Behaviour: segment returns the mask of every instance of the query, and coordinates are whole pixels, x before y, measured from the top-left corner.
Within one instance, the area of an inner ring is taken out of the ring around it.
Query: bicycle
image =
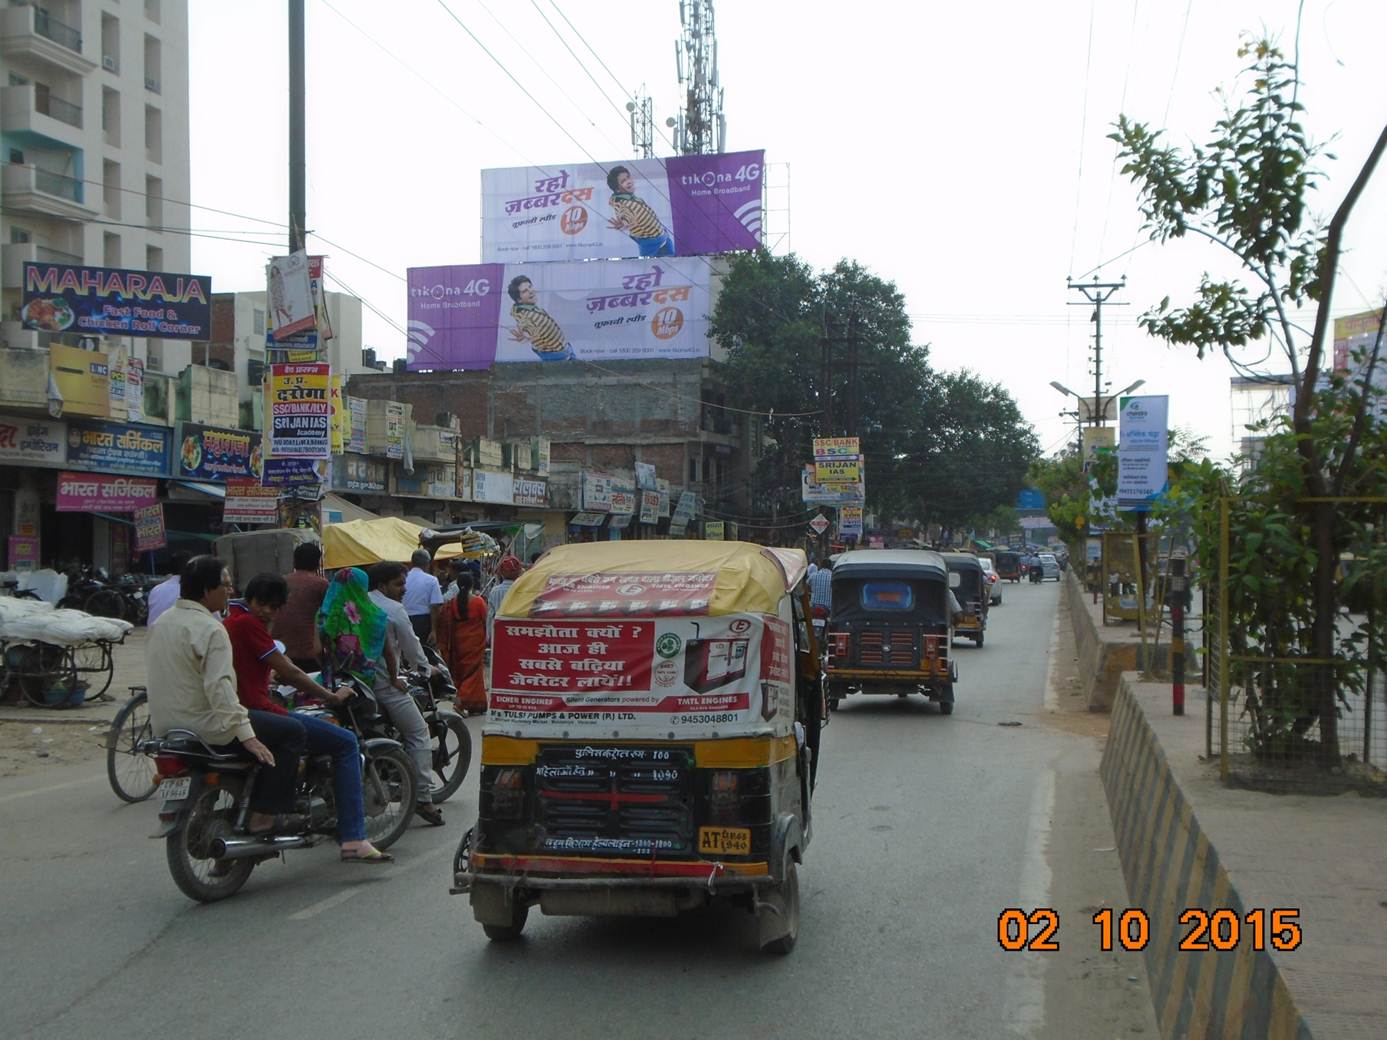
[[[145,686],[130,686],[130,698],[113,719],[106,740],[108,780],[116,796],[128,803],[137,803],[148,799],[157,788],[157,766],[155,759],[140,752],[141,743],[153,738],[147,701],[147,690]]]
[[[5,688],[12,680],[17,682],[23,699],[35,707],[54,708],[72,704],[75,699],[72,692],[81,689],[83,702],[105,699],[114,675],[114,661],[111,640],[97,640],[72,646],[61,646],[42,642],[1,644]],[[66,696],[53,697],[58,689],[68,691]],[[94,676],[88,681],[84,676]]]

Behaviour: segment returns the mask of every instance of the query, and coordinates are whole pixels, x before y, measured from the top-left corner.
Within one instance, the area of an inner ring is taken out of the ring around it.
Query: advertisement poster
[[[764,725],[768,716],[785,726],[793,690],[789,628],[783,621],[745,615],[712,618],[664,617],[638,620],[588,618],[496,619],[489,723],[522,721],[539,727],[534,735],[545,736],[550,725],[556,737],[566,730],[609,731],[615,721],[675,729],[692,738],[702,728],[725,731],[729,725]]]
[[[60,422],[0,416],[0,463],[45,466],[61,466],[66,464],[67,424]]]
[[[109,372],[109,357],[105,352],[87,350],[55,343],[50,346],[50,397],[55,396],[60,401],[63,414],[103,417],[108,417],[110,405]]]
[[[8,541],[8,569],[17,572],[30,572],[38,569],[39,542],[36,537],[16,536],[9,536]]]
[[[838,509],[838,534],[840,538],[861,538],[863,531],[863,507],[844,505]]]
[[[67,465],[86,469],[156,476],[167,475],[170,431],[154,427],[139,427],[106,423],[73,422],[67,425]]]
[[[865,499],[865,483],[827,486],[817,482],[815,475],[816,465],[811,463],[804,466],[802,472],[802,501],[808,504],[851,504],[862,503]]]
[[[634,465],[637,490],[658,490],[658,486],[655,467],[653,464],[637,461]]]
[[[652,491],[646,490],[640,492],[640,522],[644,524],[657,524],[660,518],[660,506],[661,496],[659,491]]]
[[[725,537],[725,521],[704,521],[704,539],[722,541]]]
[[[600,263],[495,264],[408,269],[408,367],[410,371],[484,369],[502,363],[694,358],[707,356],[711,269],[702,259],[612,260]]]
[[[581,475],[581,506],[584,511],[604,513],[611,512],[611,498],[615,483],[615,478],[608,474],[584,469]]]
[[[338,490],[365,493],[385,493],[387,484],[387,464],[384,460],[374,459],[361,455],[348,453],[334,460],[332,464],[333,487]]]
[[[344,429],[348,421],[344,412],[343,401],[343,380],[341,375],[330,375],[329,389],[330,409],[330,441],[332,454],[342,454],[345,444]]]
[[[637,507],[637,497],[634,490],[624,487],[613,489],[611,493],[611,507],[610,512],[615,516],[630,516],[635,514]]]
[[[346,436],[346,451],[364,455],[367,449],[367,401],[363,398],[348,397],[347,402],[347,413],[349,417],[349,427],[344,432]]]
[[[45,263],[24,262],[21,318],[24,328],[46,332],[69,332],[105,335],[206,340],[211,336],[211,279],[205,276]]]
[[[484,470],[477,468],[473,472],[472,500],[477,502],[509,505],[514,503],[514,479],[511,473]]]
[[[269,455],[278,458],[325,459],[331,456],[331,431],[330,366],[326,363],[306,364],[274,364],[270,366],[269,397],[270,420]]]
[[[134,510],[135,552],[154,551],[167,545],[163,507],[162,503],[157,503]]]
[[[270,458],[263,461],[261,482],[263,486],[283,489],[319,486],[327,482],[328,461],[322,460]]]
[[[279,489],[264,486],[257,481],[241,479],[228,479],[226,483],[226,493],[222,523],[247,525],[266,524],[276,524],[278,520]]]
[[[56,509],[60,512],[87,512],[130,513],[140,508],[154,504],[158,501],[158,480],[144,478],[84,473],[61,472],[57,485]]]
[[[263,465],[260,433],[214,427],[182,421],[179,425],[177,441],[177,475],[185,479],[220,481],[239,478],[261,479]]]
[[[482,257],[485,262],[582,260],[586,259],[659,256],[690,256],[758,248],[762,240],[763,150],[595,163],[573,163],[551,168],[523,167],[482,170],[483,212]]]
[[[1381,309],[1336,318],[1334,322],[1333,370],[1360,382],[1366,374],[1372,348],[1377,338],[1382,316]],[[1373,384],[1379,391],[1387,387],[1387,366],[1380,356],[1373,370]],[[1378,417],[1387,413],[1387,400],[1379,396],[1371,405]]]
[[[543,478],[517,476],[514,480],[514,504],[518,506],[543,507],[548,505],[547,480]]]
[[[858,437],[843,437],[839,438],[814,438],[812,442],[815,460],[824,459],[845,458],[854,459],[860,456],[860,442]]]
[[[818,484],[834,487],[860,484],[862,479],[860,461],[856,458],[833,457],[815,460],[815,480]]]
[[[1167,487],[1168,417],[1168,397],[1160,395],[1122,397],[1119,404],[1118,472],[1118,492],[1119,508],[1132,511],[1148,511],[1152,502]]]
[[[108,351],[108,405],[107,416],[118,421],[126,421],[128,417],[126,398],[127,392],[127,354],[124,348],[116,348]]]
[[[138,358],[127,358],[126,367],[126,381],[125,398],[127,419],[132,422],[142,422],[144,418],[143,407],[144,381],[144,361]]]
[[[306,253],[301,251],[285,256],[272,258],[266,269],[268,300],[267,314],[271,335],[276,342],[283,342],[289,336],[315,328],[316,315],[309,272],[309,262]]]

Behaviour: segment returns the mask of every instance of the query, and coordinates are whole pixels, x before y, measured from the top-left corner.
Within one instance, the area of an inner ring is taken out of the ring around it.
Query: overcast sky
[[[1131,185],[1117,173],[1109,131],[1119,111],[1169,129],[1174,141],[1204,140],[1223,109],[1215,89],[1235,82],[1240,32],[1266,30],[1293,50],[1298,0],[1000,0],[981,6],[922,0],[717,0],[717,36],[730,150],[765,148],[771,188],[768,246],[794,251],[818,270],[852,257],[903,290],[918,343],[928,343],[937,368],[970,368],[1010,390],[1050,451],[1066,438],[1065,399],[1048,385],[1052,379],[1091,395],[1089,312],[1065,278],[1128,281],[1104,319],[1104,369],[1114,391],[1144,377],[1142,392],[1170,394],[1172,423],[1206,434],[1218,455],[1232,444],[1227,364],[1152,341],[1135,326],[1137,314],[1167,294],[1182,301],[1204,271],[1227,272],[1227,262],[1205,243],[1142,244]],[[677,110],[678,0],[446,0],[480,45],[434,0],[308,0],[308,225],[333,277],[367,302],[366,343],[388,359],[404,354],[406,267],[478,261],[481,168],[617,160],[633,155],[623,103],[643,86],[654,99],[658,125]],[[194,210],[193,228],[248,243],[195,236],[192,265],[221,291],[263,289],[263,258],[282,247],[287,208],[287,29],[284,0],[191,0],[192,202],[240,216]],[[1313,207],[1327,220],[1387,119],[1387,80],[1381,55],[1387,35],[1387,5],[1380,0],[1305,0],[1299,41],[1307,128],[1337,155]],[[1387,283],[1387,172],[1384,167],[1356,209],[1333,314],[1376,307]]]

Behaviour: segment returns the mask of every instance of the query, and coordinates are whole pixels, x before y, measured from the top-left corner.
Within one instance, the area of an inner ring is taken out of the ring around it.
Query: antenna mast
[[[666,122],[674,128],[675,152],[686,155],[719,153],[725,150],[725,119],[723,111],[723,90],[719,81],[713,0],[680,0],[680,12],[683,34],[676,44],[676,61],[680,84],[685,93],[685,107],[676,119]]]

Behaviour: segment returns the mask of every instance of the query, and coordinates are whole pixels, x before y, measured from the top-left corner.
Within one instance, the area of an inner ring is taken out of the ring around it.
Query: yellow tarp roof
[[[643,540],[571,544],[552,548],[518,579],[507,595],[498,613],[506,617],[528,618],[537,596],[550,586],[550,578],[630,574],[679,574],[702,573],[712,575],[713,587],[708,613],[715,616],[738,613],[775,613],[783,596],[802,578],[808,568],[804,551],[791,549],[771,550],[745,542],[674,540]]]
[[[384,517],[373,520],[355,520],[325,526],[323,532],[324,567],[328,569],[357,566],[366,566],[383,561],[408,562],[412,553],[420,547],[419,540],[420,527],[397,517]]]

